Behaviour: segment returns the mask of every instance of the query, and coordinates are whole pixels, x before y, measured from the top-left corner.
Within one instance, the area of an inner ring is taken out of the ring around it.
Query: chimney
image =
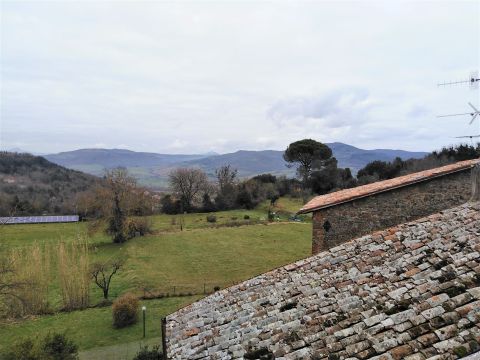
[[[480,201],[480,163],[477,163],[472,169],[471,177],[472,181],[472,194],[471,201],[477,202]]]

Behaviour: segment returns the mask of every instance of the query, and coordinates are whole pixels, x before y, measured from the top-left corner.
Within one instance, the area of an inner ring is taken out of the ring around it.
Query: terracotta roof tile
[[[459,162],[452,164],[407,175],[391,179],[339,191],[315,197],[301,208],[298,212],[299,214],[306,213],[354,200],[360,198],[402,187],[431,179],[448,174],[464,170],[472,167],[476,164],[480,162],[480,159],[473,159]]]

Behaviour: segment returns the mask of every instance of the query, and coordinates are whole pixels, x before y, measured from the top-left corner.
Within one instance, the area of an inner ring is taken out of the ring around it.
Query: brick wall
[[[396,189],[315,211],[313,217],[312,253],[315,254],[354,238],[438,212],[445,209],[457,206],[468,201],[472,194],[471,175],[471,168],[462,171],[446,175],[422,182]]]

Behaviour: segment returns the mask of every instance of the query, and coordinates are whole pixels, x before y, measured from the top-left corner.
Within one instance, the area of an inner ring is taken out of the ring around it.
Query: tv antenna
[[[465,136],[458,136],[454,138],[469,138],[471,139],[480,137],[480,135],[469,135]]]
[[[459,136],[453,137],[459,139],[464,138],[468,138],[472,141],[471,142],[472,147],[474,144],[473,139],[476,138],[480,138],[480,135],[469,135],[465,136]]]
[[[478,89],[480,80],[479,76],[478,71],[472,71],[469,78],[467,79],[462,80],[454,81],[439,83],[437,85],[438,87],[443,86],[450,86],[464,84],[469,84],[471,89]]]
[[[473,110],[473,112],[465,113],[452,114],[436,116],[439,117],[445,117],[462,116],[469,115],[472,117],[469,123],[470,126],[476,118],[480,113],[480,112],[474,105],[469,102],[468,103]]]

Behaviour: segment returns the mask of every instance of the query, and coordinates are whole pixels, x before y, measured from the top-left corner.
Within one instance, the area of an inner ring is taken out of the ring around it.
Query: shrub
[[[215,293],[216,292],[220,290],[220,287],[219,286],[215,286],[214,289]]]
[[[214,215],[208,215],[206,218],[207,222],[211,223],[215,223],[217,220],[216,216]]]
[[[273,212],[269,212],[268,215],[268,219],[270,222],[275,221],[275,215],[277,215]]]
[[[78,359],[78,348],[76,344],[72,341],[67,338],[64,334],[50,334],[45,337],[41,346],[41,352],[45,354],[45,358],[55,360],[73,360]]]
[[[137,298],[134,295],[126,293],[115,301],[112,306],[113,318],[113,324],[115,328],[122,328],[133,324],[137,322],[138,318],[139,302]]]
[[[168,214],[174,215],[175,214],[180,214],[182,213],[181,208],[181,203],[179,200],[175,200],[172,196],[167,194],[162,198],[160,202],[161,204],[161,209],[163,213]]]
[[[140,218],[130,218],[126,220],[125,225],[125,230],[127,239],[131,239],[137,236],[144,236],[148,234],[152,233],[152,227],[150,218],[145,217]]]
[[[248,215],[244,215],[243,219],[245,220],[249,220],[250,218],[250,216]]]
[[[159,360],[163,359],[163,355],[161,351],[160,350],[160,346],[156,345],[153,346],[152,349],[149,349],[148,345],[141,348],[141,349],[136,355],[133,359],[134,360]]]
[[[30,339],[27,339],[14,343],[8,352],[3,355],[2,360],[36,360],[40,357],[36,353],[34,346],[34,342]]]
[[[77,345],[63,334],[48,334],[44,339],[25,339],[16,343],[11,347],[10,351],[3,355],[2,359],[5,360],[74,360],[78,359],[78,349]]]

